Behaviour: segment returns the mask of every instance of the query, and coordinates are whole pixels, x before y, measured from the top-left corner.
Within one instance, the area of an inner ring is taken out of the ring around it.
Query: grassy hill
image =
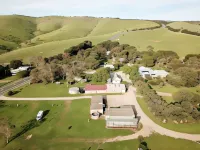
[[[155,22],[151,21],[139,20],[126,20],[106,18],[80,17],[64,17],[54,16],[34,18],[33,17],[19,16],[14,15],[12,16],[0,16],[0,53],[2,53],[14,49],[18,49],[7,53],[0,55],[0,63],[8,62],[14,59],[24,59],[27,63],[30,56],[36,56],[41,55],[45,57],[51,56],[63,52],[65,48],[67,48],[71,46],[79,43],[85,40],[91,40],[94,44],[110,39],[113,35],[117,35],[120,31],[127,31],[125,30],[155,27],[159,26],[159,24]],[[120,43],[124,43],[136,46],[140,50],[146,50],[146,46],[152,45],[157,50],[171,50],[176,52],[182,57],[190,53],[199,53],[200,45],[199,43],[200,37],[196,36],[192,36],[187,34],[183,34],[178,32],[172,32],[167,29],[162,28],[162,29],[139,31],[129,32],[119,37]],[[184,28],[193,31],[199,31],[199,25],[194,23],[182,22],[174,22],[167,25],[173,28],[180,29]],[[21,46],[21,48],[17,48]]]
[[[0,48],[0,51],[8,49],[12,49],[17,48],[20,44],[21,42],[25,41],[34,37],[34,35],[33,33],[36,29],[35,19],[31,17],[19,16],[0,16],[0,44],[1,46],[5,46],[7,48]]]
[[[101,35],[115,32],[120,31],[128,30],[131,29],[135,29],[146,28],[158,26],[160,25],[156,23],[151,21],[137,20],[128,20],[112,19],[106,18],[99,20],[99,21],[97,25],[91,33],[90,35]]]
[[[182,22],[174,22],[167,25],[168,26],[174,29],[184,30],[185,29],[189,31],[200,33],[200,25],[194,23]]]
[[[65,18],[66,17],[61,18],[57,18],[53,17],[54,18],[42,18],[37,20],[40,22],[37,27],[37,31],[36,34],[43,34],[38,36],[37,36],[33,39],[32,40],[33,43],[37,43],[54,41],[65,40],[75,38],[79,38],[87,36],[91,32],[98,22],[98,19],[96,18],[83,17]],[[55,23],[50,23],[53,22]]]
[[[172,32],[165,28],[161,28],[159,29],[152,30],[146,31],[141,31],[131,32],[120,37],[120,43],[124,43],[129,44],[135,46],[141,51],[147,50],[147,46],[151,45],[152,46],[156,49],[153,50],[171,50],[177,52],[178,55],[182,57],[183,57],[188,54],[198,54],[200,49],[200,45],[199,40],[200,42],[200,37],[181,33],[177,32]]]

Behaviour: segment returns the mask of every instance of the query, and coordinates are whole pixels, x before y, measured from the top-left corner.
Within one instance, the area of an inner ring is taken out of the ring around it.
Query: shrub
[[[14,92],[12,91],[8,91],[7,95],[8,93],[8,96],[10,96],[14,95]]]
[[[17,72],[17,76],[20,78],[23,78],[29,76],[29,72],[27,71],[22,71],[18,73]]]

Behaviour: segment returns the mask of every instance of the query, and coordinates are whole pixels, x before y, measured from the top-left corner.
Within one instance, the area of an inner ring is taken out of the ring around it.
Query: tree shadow
[[[36,119],[31,119],[33,120],[29,120],[25,125],[21,126],[22,128],[22,130],[15,135],[10,138],[9,141],[10,142],[14,140],[20,136],[24,134],[32,129],[40,126],[46,119],[44,119],[40,122],[36,121]]]
[[[50,110],[45,110],[43,114],[42,120],[44,120],[45,117],[49,114]]]
[[[4,107],[5,105],[5,101],[1,100],[0,101],[0,107]]]

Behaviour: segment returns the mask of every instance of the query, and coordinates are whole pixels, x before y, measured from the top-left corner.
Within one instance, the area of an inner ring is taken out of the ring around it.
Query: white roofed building
[[[145,78],[146,78],[146,75],[148,75],[153,78],[159,77],[164,78],[169,74],[169,73],[164,70],[154,70],[150,68],[144,67],[143,66],[139,68],[139,72],[142,77]]]

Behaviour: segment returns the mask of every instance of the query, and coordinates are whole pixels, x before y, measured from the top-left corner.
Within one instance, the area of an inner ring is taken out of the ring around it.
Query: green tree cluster
[[[159,96],[157,95],[156,91],[155,91],[152,89],[150,87],[147,83],[141,81],[137,81],[135,84],[137,88],[137,90],[142,96],[143,94],[144,99],[148,106],[151,112],[156,116],[161,118],[162,119],[171,119],[181,121],[179,120],[189,119],[193,118],[191,119],[199,120],[200,118],[200,112],[198,112],[198,110],[194,108],[192,104],[197,103],[198,103],[198,99],[197,94],[194,99],[192,95],[193,94],[183,93],[178,93],[175,95],[174,96],[174,100],[175,98],[177,102],[173,103],[169,103],[169,104]]]

